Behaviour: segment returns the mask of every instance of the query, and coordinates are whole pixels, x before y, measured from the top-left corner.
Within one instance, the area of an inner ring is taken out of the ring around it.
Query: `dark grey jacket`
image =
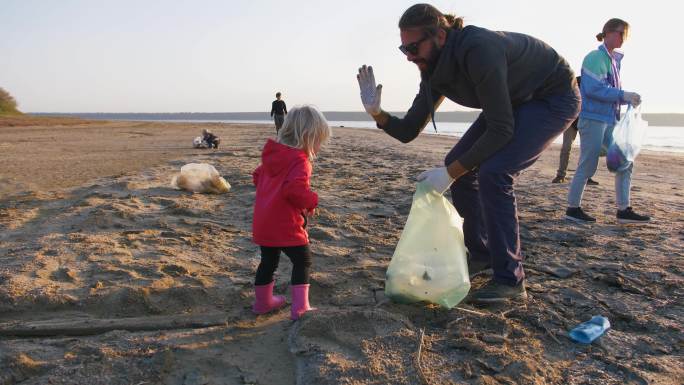
[[[522,103],[548,95],[566,92],[574,87],[574,75],[567,62],[557,52],[544,42],[528,35],[508,32],[497,32],[473,26],[467,26],[460,30],[450,29],[447,39],[432,73],[423,73],[419,91],[411,107],[403,118],[392,116],[387,124],[381,128],[390,135],[405,143],[409,142],[416,138],[428,122],[435,109],[445,97],[463,106],[482,109],[486,123],[487,130],[459,160],[466,169],[473,169],[505,145],[513,137],[514,121],[513,109]]]

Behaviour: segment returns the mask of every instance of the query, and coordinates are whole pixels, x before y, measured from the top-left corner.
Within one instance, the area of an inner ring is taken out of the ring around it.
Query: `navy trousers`
[[[451,187],[452,201],[459,214],[464,218],[464,239],[471,259],[490,263],[493,269],[495,282],[511,285],[517,285],[524,279],[523,258],[520,248],[519,226],[514,184],[521,171],[531,166],[558,135],[563,133],[578,115],[580,106],[580,96],[577,88],[562,94],[552,95],[530,101],[514,107],[514,134],[511,141],[472,171],[466,174],[453,183]],[[445,159],[445,166],[456,160],[474,144],[487,129],[483,114],[481,114],[447,155]]]

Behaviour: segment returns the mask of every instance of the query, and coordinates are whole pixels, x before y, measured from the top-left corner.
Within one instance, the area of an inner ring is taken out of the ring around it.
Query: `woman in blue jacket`
[[[620,71],[623,54],[614,50],[621,47],[629,32],[629,24],[625,21],[614,18],[605,23],[602,32],[595,37],[604,43],[597,49],[591,52],[584,58],[581,71],[582,81],[580,87],[582,103],[578,124],[578,130],[580,134],[580,157],[576,172],[572,180],[568,195],[568,207],[566,211],[566,218],[578,222],[593,222],[597,220],[583,211],[580,205],[584,189],[588,181],[596,172],[599,156],[602,146],[608,148],[613,140],[613,129],[620,117],[620,108],[622,104],[640,105],[641,101],[640,95],[634,92],[626,92],[621,89]],[[637,223],[650,221],[649,217],[635,213],[630,206],[630,195],[632,163],[626,169],[617,171],[615,178],[617,213],[617,220],[621,223]]]

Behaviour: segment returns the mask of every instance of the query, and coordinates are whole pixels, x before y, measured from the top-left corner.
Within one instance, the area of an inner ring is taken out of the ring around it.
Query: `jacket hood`
[[[438,132],[434,117],[435,113],[435,107],[432,101],[432,83],[431,81],[433,77],[449,78],[450,79],[455,76],[454,70],[459,70],[450,54],[457,50],[455,46],[459,44],[458,40],[462,38],[462,33],[463,29],[455,29],[451,28],[448,32],[447,38],[445,44],[441,49],[437,61],[432,69],[427,71],[421,71],[421,87],[425,87],[427,96],[427,101],[430,111],[430,116],[435,132]]]
[[[280,174],[288,171],[294,161],[300,159],[306,162],[307,158],[306,153],[300,149],[293,148],[270,139],[269,138],[262,152],[262,165],[265,172],[272,176]]]
[[[453,78],[457,76],[455,72],[460,71],[460,69],[456,62],[456,57],[461,54],[460,49],[461,48],[463,39],[469,34],[471,28],[469,26],[459,30],[453,29],[449,29],[445,44],[442,48],[438,59],[431,73],[427,73],[423,80],[430,80],[433,78],[442,78],[446,77]]]

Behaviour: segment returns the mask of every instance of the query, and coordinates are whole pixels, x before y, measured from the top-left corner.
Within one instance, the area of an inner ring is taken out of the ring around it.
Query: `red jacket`
[[[276,142],[269,138],[262,152],[262,164],[253,172],[253,180],[256,187],[256,194],[253,217],[253,241],[260,246],[277,247],[302,246],[308,244],[308,235],[305,229],[305,211],[316,208],[318,203],[318,195],[310,189],[309,181],[312,171],[312,167],[305,152]]]

